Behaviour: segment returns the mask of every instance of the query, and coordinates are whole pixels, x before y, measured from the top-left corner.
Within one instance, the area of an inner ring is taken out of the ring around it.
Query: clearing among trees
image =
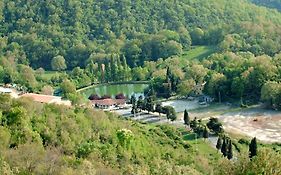
[[[226,131],[234,133],[241,134],[251,137],[256,137],[258,140],[270,143],[279,142],[281,142],[281,113],[276,111],[261,109],[255,108],[251,108],[253,109],[246,109],[241,111],[235,112],[226,113],[217,117],[223,122],[223,126]]]

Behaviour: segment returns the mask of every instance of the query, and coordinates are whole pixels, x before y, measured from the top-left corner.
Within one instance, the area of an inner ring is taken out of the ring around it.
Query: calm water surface
[[[145,88],[148,87],[148,84],[121,84],[117,85],[99,85],[95,87],[82,91],[82,94],[87,98],[92,94],[96,94],[100,96],[107,95],[111,96],[113,99],[115,96],[116,95],[122,93],[128,98],[130,98],[134,93],[136,97],[137,97],[144,94],[143,93]]]

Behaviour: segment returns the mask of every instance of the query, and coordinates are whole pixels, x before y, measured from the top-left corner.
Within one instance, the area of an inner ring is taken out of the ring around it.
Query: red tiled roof
[[[115,99],[115,102],[119,105],[124,105],[126,103],[126,99]]]
[[[103,99],[101,100],[92,100],[92,103],[95,105],[112,106],[113,105],[122,105],[126,103],[126,100],[124,99]]]

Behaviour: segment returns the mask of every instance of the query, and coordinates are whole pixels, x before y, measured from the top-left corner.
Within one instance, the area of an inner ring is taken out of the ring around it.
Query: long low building
[[[8,94],[12,93],[12,89],[8,88],[0,87],[0,93],[4,94]]]
[[[51,103],[56,104],[70,106],[71,106],[71,101],[67,100],[62,100],[62,98],[60,97],[48,95],[37,94],[31,93],[28,93],[21,95],[21,97],[25,97],[30,98],[37,102],[42,103],[53,104]]]
[[[111,107],[120,106],[118,107],[123,106],[126,104],[126,99],[100,99],[98,100],[91,100],[91,101],[93,105],[93,106],[97,107],[101,109],[107,109]]]
[[[8,94],[12,97],[14,98],[18,98],[18,92],[14,89],[3,87],[0,86],[0,94]]]

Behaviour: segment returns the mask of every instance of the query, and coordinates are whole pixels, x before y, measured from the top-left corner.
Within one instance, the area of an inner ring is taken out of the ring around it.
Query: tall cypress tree
[[[124,79],[125,76],[124,69],[120,59],[120,55],[118,55],[116,56],[117,68],[117,75],[116,76],[117,80],[119,80],[124,81],[125,77]]]
[[[153,111],[154,109],[153,110],[154,106],[153,102],[151,98],[152,97],[148,97],[146,100],[146,102],[145,107],[148,112],[148,113]]]
[[[218,137],[217,143],[216,146],[217,150],[221,150],[222,146],[222,141],[221,137]]]
[[[169,67],[167,67],[166,74],[166,83],[171,83],[171,78],[170,80],[171,76],[171,72]]]
[[[105,74],[104,72],[105,76],[104,79],[107,83],[108,82],[112,80],[111,73],[111,68],[110,64],[106,62],[105,65]]]
[[[98,63],[98,72],[100,84],[101,82],[102,84],[105,80],[105,65],[103,64]]]
[[[135,95],[132,95],[130,101],[130,102],[133,106],[136,102],[136,98]]]
[[[203,131],[203,138],[206,139],[209,137],[209,132],[206,126],[205,127]]]
[[[139,109],[141,111],[143,107],[144,103],[143,97],[141,96],[139,96],[137,103],[137,109]]]
[[[116,63],[116,59],[114,53],[113,55],[112,53],[110,62],[111,72],[111,81],[116,81],[117,79],[118,68]]]
[[[249,158],[251,159],[255,156],[257,155],[257,141],[255,136],[251,141],[251,142],[249,146]]]
[[[166,81],[167,85],[166,89],[167,87],[166,92],[166,97],[169,98],[170,97],[172,93],[172,89],[171,76],[171,72],[169,67],[167,67],[166,74]]]
[[[233,158],[233,153],[232,146],[232,142],[233,141],[229,140],[228,144],[227,148],[228,146],[227,153],[227,157],[229,160]]]
[[[121,63],[123,67],[124,76],[124,80],[127,81],[130,79],[130,69],[128,65],[127,64],[126,58],[123,54],[121,57]]]
[[[223,139],[223,143],[221,149],[221,151],[224,157],[228,156],[227,155],[227,142],[226,144],[227,141],[225,137]]]
[[[136,103],[133,103],[132,106],[131,114],[134,114],[134,116],[135,118],[135,114],[138,112],[137,111]]]
[[[188,113],[186,109],[185,108],[184,115],[184,124],[186,125],[190,125],[190,118]]]

